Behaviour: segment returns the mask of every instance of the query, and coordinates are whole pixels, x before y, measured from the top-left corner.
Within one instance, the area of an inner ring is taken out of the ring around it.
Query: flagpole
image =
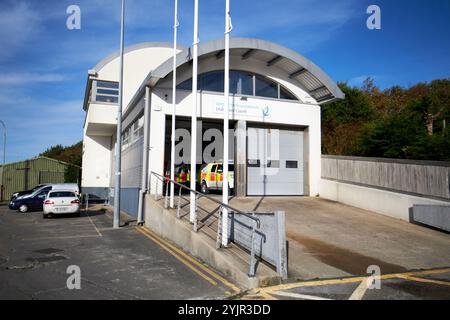
[[[171,128],[172,132],[171,141],[171,171],[170,178],[173,182],[175,179],[175,141],[176,137],[175,133],[176,113],[176,84],[177,62],[176,58],[177,54],[177,29],[179,25],[178,20],[178,13],[177,15],[178,7],[178,0],[175,0],[174,16],[173,47],[173,67],[172,100],[172,119]],[[175,186],[172,182],[170,193],[170,207],[173,208],[174,206],[174,194]]]
[[[197,140],[197,100],[198,96],[197,89],[198,60],[198,0],[194,0],[194,24],[193,47],[193,66],[192,89],[192,95],[193,103],[192,107],[191,128],[191,157],[190,180],[190,188],[195,191],[196,187],[196,160]],[[196,206],[196,194],[192,192],[190,194],[190,222],[195,225],[197,217]]]
[[[120,226],[120,215],[121,173],[121,151],[122,117],[123,93],[123,71],[124,49],[124,31],[125,9],[125,0],[122,0],[121,15],[121,27],[120,50],[120,57],[119,80],[119,102],[117,116],[116,146],[115,163],[115,178],[114,201],[113,228],[118,229]]]
[[[226,0],[225,21],[225,48],[224,87],[224,124],[223,132],[224,136],[223,157],[223,173],[222,196],[222,203],[228,205],[228,199],[229,181],[228,177],[229,153],[229,84],[230,55],[229,41],[231,29],[230,0]],[[222,246],[228,246],[228,212],[227,208],[223,208],[222,215]]]

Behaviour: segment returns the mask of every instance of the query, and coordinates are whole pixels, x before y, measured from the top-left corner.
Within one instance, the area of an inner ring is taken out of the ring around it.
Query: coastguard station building
[[[332,79],[314,63],[296,52],[268,41],[233,37],[230,41],[230,92],[232,96],[230,110],[230,157],[234,165],[234,194],[238,196],[307,195],[316,196],[321,176],[321,126],[320,105],[344,98],[343,94]],[[124,59],[124,82],[122,136],[122,210],[132,215],[137,215],[139,194],[147,190],[150,171],[163,175],[170,169],[171,140],[173,47],[168,43],[142,43],[126,48]],[[82,192],[112,198],[114,185],[114,163],[118,100],[119,54],[115,53],[107,57],[88,72],[83,108],[86,113],[83,136]],[[199,45],[198,71],[197,146],[198,169],[203,164],[222,159],[222,142],[224,99],[224,40],[216,40]],[[177,63],[176,164],[190,164],[190,133],[192,109],[192,59],[191,48],[178,47]]]

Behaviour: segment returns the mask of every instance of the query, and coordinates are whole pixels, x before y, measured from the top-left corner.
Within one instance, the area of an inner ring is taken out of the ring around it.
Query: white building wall
[[[84,144],[83,159],[82,182],[82,187],[89,188],[99,188],[108,187],[113,184],[114,180],[114,147],[110,145],[113,140],[115,128],[117,121],[117,106],[107,104],[91,103],[88,107],[85,124],[83,140]],[[125,110],[129,102],[135,94],[149,72],[171,57],[173,52],[171,47],[151,47],[147,48],[143,47],[136,50],[126,52],[124,58],[124,97],[123,105]],[[106,63],[100,70],[97,70],[97,79],[111,81],[119,81],[119,56]],[[129,170],[129,174],[125,173],[124,183],[135,186],[137,177],[131,176],[136,174]],[[134,152],[129,151],[129,157],[134,158],[129,164],[135,167],[133,164],[139,157],[134,156]],[[136,154],[141,154],[142,151],[137,150]]]
[[[321,175],[321,148],[320,109],[318,105],[303,104],[296,101],[285,101],[252,97],[247,97],[245,101],[238,97],[233,97],[232,104],[235,112],[230,112],[230,120],[245,120],[251,122],[284,126],[289,125],[307,127],[309,131],[308,137],[309,187],[310,196],[318,194],[319,182]],[[152,93],[152,112],[150,140],[150,170],[163,175],[165,123],[165,115],[173,113],[170,98],[170,90],[160,89],[154,89]],[[199,99],[198,118],[217,119],[223,119],[223,95],[212,93],[199,93]],[[192,97],[190,92],[178,90],[177,116],[190,117],[192,108]],[[269,114],[264,116],[262,111],[268,108]]]
[[[149,72],[157,67],[172,56],[173,52],[173,48],[157,47],[151,48],[143,48],[128,52],[124,56],[124,74],[123,101],[124,111],[125,111],[129,103]],[[118,56],[100,70],[99,69],[97,78],[101,80],[119,81],[119,72],[120,60]]]
[[[111,136],[93,136],[85,135],[83,141],[83,156],[82,187],[96,188],[109,186],[110,176]]]

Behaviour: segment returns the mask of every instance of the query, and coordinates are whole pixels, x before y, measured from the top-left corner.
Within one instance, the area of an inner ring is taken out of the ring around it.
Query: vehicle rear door
[[[56,192],[52,192],[49,197],[50,201],[51,199],[53,203],[53,209],[55,213],[68,211],[69,209],[72,205],[72,201],[76,200],[76,196],[74,192],[68,191],[60,191]]]
[[[217,167],[216,181],[217,185],[217,189],[222,189],[223,181],[223,165],[221,164],[220,163]]]
[[[216,189],[217,187],[217,180],[216,182],[217,176],[216,172],[217,170],[217,165],[215,164],[210,166],[212,167],[211,168],[209,172],[209,176],[207,180],[208,180],[208,188]]]

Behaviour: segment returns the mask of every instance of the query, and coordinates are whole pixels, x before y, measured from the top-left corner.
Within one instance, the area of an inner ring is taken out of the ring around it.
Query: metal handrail
[[[158,200],[158,181],[162,181],[162,185],[166,185],[165,195],[164,207],[168,209],[169,185],[172,183],[180,188],[179,190],[177,210],[176,217],[180,219],[181,193],[182,188],[183,189],[195,194],[194,195],[197,201],[200,197],[203,197],[219,205],[219,208],[214,211],[219,211],[217,236],[216,241],[216,248],[220,248],[222,227],[223,211],[224,208],[228,209],[230,212],[237,213],[246,217],[255,222],[252,226],[243,225],[252,230],[251,239],[249,270],[248,275],[253,278],[256,274],[256,266],[257,262],[256,260],[255,235],[258,233],[264,237],[260,238],[265,240],[265,235],[261,234],[258,229],[260,228],[260,219],[257,218],[247,213],[243,212],[202,193],[192,189],[186,186],[152,171],[150,173],[150,180],[152,175],[157,178],[156,185],[155,200]],[[198,229],[197,219],[195,219],[193,228],[196,233]],[[151,189],[151,180],[149,186],[149,192]],[[196,206],[198,205],[196,200]]]
[[[151,171],[149,176],[153,175],[158,178],[162,181],[167,183],[167,181],[174,184],[175,185],[179,186],[179,187],[188,191],[194,193],[200,197],[203,197],[229,210],[240,214],[247,217],[252,220],[256,222],[258,229],[260,226],[260,219],[257,218],[249,214],[225,204],[214,198],[192,189],[184,185],[177,182],[152,171]]]

